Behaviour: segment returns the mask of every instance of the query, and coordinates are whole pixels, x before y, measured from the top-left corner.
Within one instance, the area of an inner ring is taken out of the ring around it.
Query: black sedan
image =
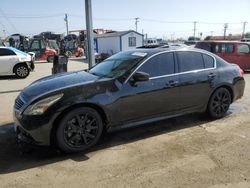
[[[87,71],[70,72],[46,77],[36,81],[22,91],[15,101],[14,112],[15,128],[18,134],[18,139],[40,145],[55,145],[65,152],[75,152],[84,150],[96,144],[103,132],[134,126],[195,112],[206,112],[213,118],[222,118],[228,110],[231,103],[243,96],[245,85],[242,70],[236,65],[230,64],[212,53],[197,49],[178,49],[174,50],[154,49],[138,49],[133,51],[121,52],[109,58]]]

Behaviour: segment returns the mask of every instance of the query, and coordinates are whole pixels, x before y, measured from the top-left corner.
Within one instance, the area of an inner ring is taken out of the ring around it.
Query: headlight
[[[48,108],[62,98],[63,94],[58,94],[53,96],[52,96],[39,101],[38,102],[34,104],[29,106],[24,112],[25,115],[40,115],[46,112]]]

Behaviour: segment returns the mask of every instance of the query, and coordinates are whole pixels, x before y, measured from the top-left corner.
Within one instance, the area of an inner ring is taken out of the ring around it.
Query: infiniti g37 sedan
[[[75,152],[85,150],[96,144],[103,132],[115,130],[156,121],[189,113],[198,112],[206,112],[213,118],[222,118],[228,110],[231,103],[243,96],[245,85],[242,70],[236,65],[228,63],[219,57],[209,52],[198,49],[178,49],[174,50],[154,49],[138,49],[133,51],[121,52],[112,56],[89,70],[66,73],[46,77],[36,81],[23,90],[15,100],[14,111],[15,129],[18,134],[18,138],[26,142],[41,145],[55,145],[65,152]]]

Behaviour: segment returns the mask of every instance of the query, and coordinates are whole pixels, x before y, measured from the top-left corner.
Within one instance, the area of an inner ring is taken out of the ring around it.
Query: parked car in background
[[[187,40],[189,41],[185,41],[184,44],[188,46],[194,47],[198,41],[192,40]]]
[[[224,59],[230,63],[233,63],[238,65],[244,70],[250,69],[250,43],[235,41],[201,41],[197,43],[195,47],[198,48],[206,50],[210,52],[214,53]]]
[[[244,38],[240,40],[242,41],[240,42],[250,42],[250,38]]]
[[[43,78],[34,82],[20,93],[15,102],[14,111],[14,119],[19,139],[41,145],[51,145],[55,144],[62,150],[66,152],[75,152],[85,150],[96,144],[104,131],[111,131],[165,119],[195,112],[206,112],[213,118],[222,118],[228,110],[231,103],[243,96],[245,84],[242,70],[236,65],[230,64],[213,54],[204,50],[186,48],[173,50],[159,49],[139,49],[117,53],[89,70],[60,74]]]
[[[30,72],[30,71],[34,69],[34,63],[31,55],[28,54],[14,48],[10,47],[0,47],[0,75],[14,75],[14,74],[19,78],[24,78],[28,76]]]

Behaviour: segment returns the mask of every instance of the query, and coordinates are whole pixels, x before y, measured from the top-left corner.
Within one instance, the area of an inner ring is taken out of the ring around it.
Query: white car
[[[11,47],[0,47],[0,76],[5,75],[15,75],[19,78],[25,78],[29,75],[30,71],[34,69],[34,64],[32,56],[26,53]]]

